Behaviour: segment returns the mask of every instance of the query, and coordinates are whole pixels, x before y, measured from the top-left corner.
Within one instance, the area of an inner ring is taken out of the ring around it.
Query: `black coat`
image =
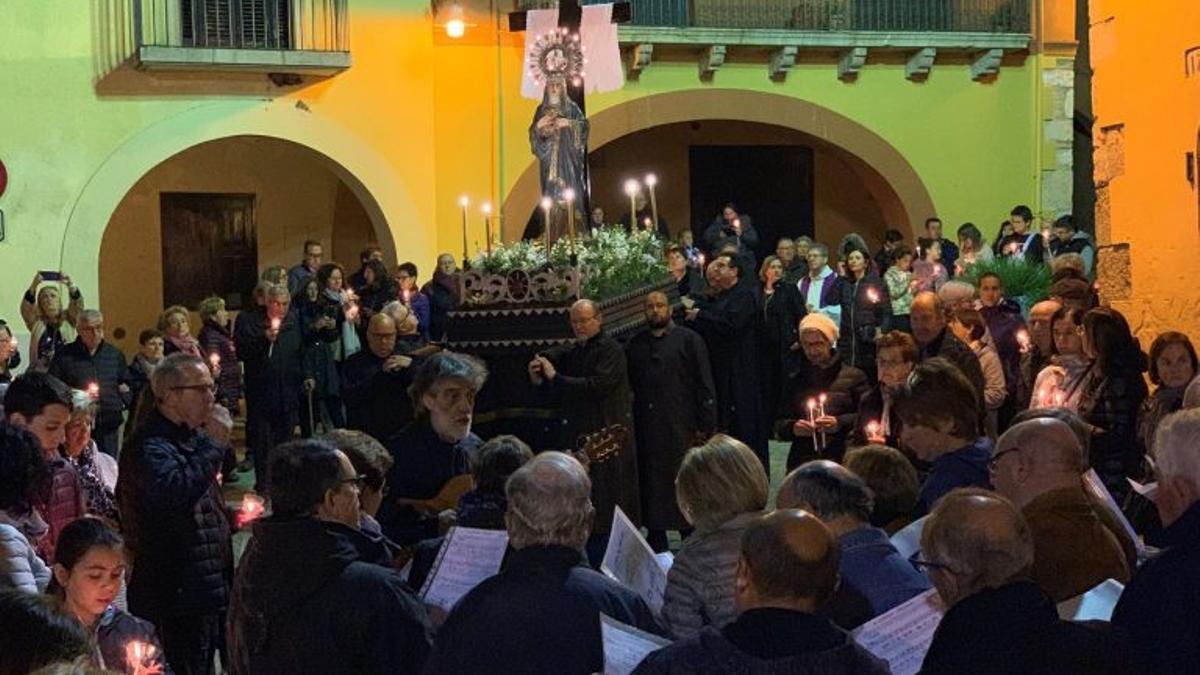
[[[960,601],[946,613],[936,631],[920,672],[924,675],[961,675],[968,672],[974,675],[1096,675],[1132,673],[1127,645],[1123,637],[1101,622],[1078,623],[1060,620],[1054,604],[1048,595],[1030,581],[1016,581],[1000,587],[983,590]]]
[[[155,409],[122,449],[116,494],[127,546],[134,564],[128,587],[129,609],[136,615],[153,621],[162,616],[206,614],[225,611],[233,565],[230,527],[216,478],[226,451],[203,432],[176,425]]]
[[[1090,447],[1090,462],[1113,494],[1119,499],[1130,491],[1124,477],[1140,477],[1141,463],[1145,450],[1137,428],[1139,411],[1149,394],[1140,366],[1127,363],[1113,363],[1109,373],[1103,374],[1093,365],[1095,373],[1088,381],[1077,410],[1082,419],[1095,428]]]
[[[418,419],[384,442],[395,461],[387,476],[388,492],[377,517],[387,537],[404,546],[437,535],[436,519],[423,518],[415,509],[397,502],[397,498],[428,499],[436,496],[452,477],[470,473],[470,458],[483,441],[472,433],[457,443],[448,443],[438,436],[426,416]]]
[[[1200,664],[1200,592],[1200,502],[1196,502],[1163,532],[1163,544],[1168,548],[1163,554],[1147,562],[1134,576],[1123,592],[1112,616],[1112,623],[1130,635],[1137,662],[1147,674],[1194,673]]]
[[[430,675],[485,675],[492,673],[507,675],[586,675],[604,671],[604,657],[599,614],[651,632],[661,632],[645,602],[631,590],[589,568],[580,551],[560,546],[532,546],[510,552],[500,573],[482,582],[459,601],[438,633],[426,672]]]
[[[199,346],[206,359],[210,359],[212,354],[217,354],[220,359],[221,371],[217,381],[218,387],[217,402],[235,412],[242,394],[241,371],[237,364],[238,360],[236,347],[231,333],[227,326],[221,326],[214,321],[210,320],[205,322],[198,336]]]
[[[872,422],[879,423],[882,429],[885,405],[882,384],[878,384],[868,389],[859,402],[858,417],[847,441],[849,447],[855,447],[869,444],[866,426]],[[893,406],[888,406],[888,416],[889,432],[886,436],[885,445],[894,448],[899,448],[899,439],[902,423]]]
[[[57,350],[49,368],[49,373],[75,389],[86,390],[91,383],[98,383],[100,411],[95,427],[100,430],[113,430],[122,424],[122,413],[126,405],[126,400],[118,390],[119,384],[128,384],[129,378],[125,357],[119,349],[106,341],[101,342],[95,354],[89,353],[81,338],[77,337],[75,341]]]
[[[792,358],[776,418],[776,431],[780,438],[792,441],[787,463],[788,471],[811,459],[826,458],[839,462],[846,449],[846,441],[858,418],[858,404],[870,387],[865,374],[861,370],[845,364],[841,358],[836,356],[831,364],[824,368],[818,367],[799,354]],[[838,426],[836,430],[826,432],[824,450],[818,453],[813,437],[795,436],[793,432],[794,423],[801,419],[808,419],[807,401],[818,397],[822,393],[826,393],[825,413],[838,419]]]
[[[339,380],[334,352],[335,344],[340,338],[339,323],[336,319],[341,307],[318,302],[303,302],[297,304],[297,315],[300,326],[303,343],[302,354],[304,372],[312,376],[315,383],[314,398],[323,399],[337,396],[339,392]],[[317,328],[317,322],[326,317],[333,318],[336,326],[328,328]]]
[[[254,534],[238,567],[228,621],[228,643],[233,675],[351,675],[370,674],[387,675],[416,674],[422,672],[430,644],[431,628],[425,609],[395,571],[362,558],[363,535],[345,526],[309,518],[286,519],[271,517],[254,524]]]
[[[441,341],[445,335],[447,313],[457,307],[458,299],[456,290],[458,283],[457,276],[445,275],[438,270],[434,275],[433,279],[422,287],[420,292],[429,299],[430,307],[429,338],[433,341]]]
[[[129,664],[126,650],[129,643],[134,640],[151,645],[157,650],[151,662],[160,666],[163,675],[172,675],[173,672],[166,660],[154,625],[119,609],[115,605],[110,607],[99,617],[95,630],[96,650],[103,659],[103,664],[108,671],[114,671],[130,675],[134,675],[134,670]]]
[[[727,243],[732,242],[738,244],[739,252],[749,257],[751,270],[753,270],[755,261],[755,250],[759,244],[759,235],[753,225],[751,217],[746,214],[740,214],[739,219],[742,226],[742,232],[740,236],[735,234],[732,225],[727,222],[722,215],[718,215],[704,231],[704,242],[707,246],[709,251],[714,254]]]
[[[674,481],[684,454],[716,429],[716,397],[707,349],[702,338],[689,328],[672,325],[662,337],[656,337],[648,329],[633,337],[626,346],[629,380],[632,386],[643,517],[644,524],[650,529],[677,529],[689,527],[679,510],[675,494]]]
[[[288,415],[299,409],[302,383],[306,376],[303,360],[303,339],[296,311],[290,311],[281,323],[279,333],[273,347],[266,337],[269,321],[264,312],[236,323],[234,338],[239,358],[244,364],[244,388],[247,401],[272,416]]]
[[[890,331],[891,313],[891,303],[886,283],[874,273],[869,272],[857,280],[848,276],[841,278],[838,286],[840,294],[841,320],[837,349],[845,363],[863,371],[873,380],[875,371],[875,340],[877,333]]]
[[[632,432],[634,428],[632,400],[625,353],[621,345],[603,331],[583,344],[574,342],[547,350],[543,355],[553,363],[557,373],[553,381],[544,381],[540,389],[558,404],[564,436],[559,439],[560,448],[577,449],[579,437],[618,423]],[[590,471],[593,487],[592,498],[596,511],[594,532],[604,533],[609,531],[615,506],[619,506],[635,524],[640,522],[640,501],[638,487],[638,463],[636,443],[632,438],[627,447],[604,463],[592,465]]]
[[[718,401],[718,430],[725,432],[749,445],[764,463],[764,467],[770,466],[767,451],[767,430],[763,428],[761,392],[757,380],[759,369],[758,338],[758,311],[753,292],[748,286],[740,285],[719,293],[709,302],[702,305],[695,319],[688,324],[704,338],[708,350]]]
[[[980,411],[981,421],[986,413],[985,408],[983,394],[986,383],[979,360],[971,348],[945,328],[940,335],[928,344],[922,347],[919,356],[922,361],[934,357],[941,357],[948,360],[958,367],[961,372],[972,385],[976,395],[978,407]]]
[[[367,348],[349,357],[343,364],[341,380],[341,394],[346,407],[347,428],[363,431],[382,442],[389,438],[414,419],[413,404],[407,392],[416,368],[416,362],[405,368],[386,373],[381,369],[385,359],[378,357]]]

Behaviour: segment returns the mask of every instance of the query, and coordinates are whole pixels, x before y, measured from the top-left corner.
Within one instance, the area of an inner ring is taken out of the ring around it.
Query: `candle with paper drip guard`
[[[136,640],[132,640],[126,644],[125,655],[127,664],[134,675],[147,675],[152,672],[157,673],[162,672],[156,661],[157,649],[153,644]]]
[[[868,287],[866,290],[866,296],[868,300],[871,304],[877,304],[880,302],[881,298],[877,289],[873,287]]]
[[[808,398],[807,405],[810,426],[812,430],[812,436],[815,449],[819,451],[823,449],[823,444],[819,440],[816,428],[816,420],[817,400],[814,398]]]
[[[651,173],[645,177],[644,182],[648,189],[650,201],[653,227],[653,231],[657,231],[658,227],[658,218],[656,198],[656,193],[655,189],[657,184],[657,178],[655,174]]]
[[[87,395],[94,400],[99,399],[100,393],[99,383],[93,381],[88,383],[85,390]]]
[[[239,528],[244,528],[263,516],[265,509],[265,505],[262,498],[251,493],[243,494],[236,518],[236,523]]]
[[[865,430],[868,442],[875,443],[882,443],[886,441],[886,439],[882,434],[882,429],[880,423],[876,420],[871,420],[866,425]]]

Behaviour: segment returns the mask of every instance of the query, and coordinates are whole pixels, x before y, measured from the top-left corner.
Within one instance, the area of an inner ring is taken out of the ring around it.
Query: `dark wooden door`
[[[224,298],[229,309],[235,310],[250,306],[252,292],[258,278],[255,194],[160,193],[164,301],[166,306],[180,304],[194,310],[202,299],[216,294]]]

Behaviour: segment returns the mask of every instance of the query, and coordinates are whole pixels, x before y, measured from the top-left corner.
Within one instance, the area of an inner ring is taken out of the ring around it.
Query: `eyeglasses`
[[[998,466],[1000,459],[1007,454],[1015,452],[1019,452],[1022,448],[1018,447],[1013,447],[995,454],[989,461],[987,465],[989,472],[995,472]]]
[[[204,392],[215,393],[217,390],[217,382],[207,384],[180,385],[170,387],[169,390],[174,391],[191,390],[200,393],[206,393]]]
[[[944,570],[951,573],[955,573],[954,569],[949,565],[939,562],[924,560],[920,559],[921,551],[918,550],[908,557],[908,562],[919,570],[923,568],[929,569]]]
[[[363,474],[360,474],[352,477],[339,479],[338,485],[347,484],[347,483],[351,484],[361,493],[365,487],[367,475]]]

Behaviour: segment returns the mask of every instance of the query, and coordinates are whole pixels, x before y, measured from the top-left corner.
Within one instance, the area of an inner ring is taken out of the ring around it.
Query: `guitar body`
[[[455,509],[459,499],[466,493],[473,489],[473,476],[469,474],[462,474],[453,477],[448,480],[434,497],[427,499],[398,498],[394,501],[400,504],[409,506],[424,514],[435,515],[443,511]]]

